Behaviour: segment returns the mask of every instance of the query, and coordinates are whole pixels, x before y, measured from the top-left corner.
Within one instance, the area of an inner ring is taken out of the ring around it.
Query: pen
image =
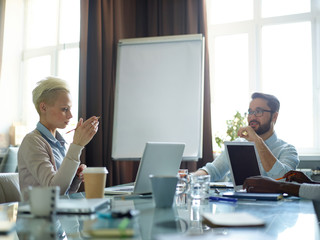
[[[274,180],[278,180],[276,181],[287,178],[285,177],[281,177]],[[295,173],[293,173],[287,176],[288,177],[293,176],[297,174]]]
[[[73,128],[75,129],[70,130],[64,134],[67,134],[77,129],[78,128]],[[97,118],[97,121],[100,117],[99,115]]]
[[[210,196],[209,199],[209,201],[220,201],[233,202],[233,203],[237,202],[237,199],[235,198],[221,197]]]

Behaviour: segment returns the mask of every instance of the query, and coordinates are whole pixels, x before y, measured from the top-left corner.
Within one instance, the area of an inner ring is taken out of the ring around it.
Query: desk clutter
[[[58,199],[56,203],[56,208],[54,212],[58,214],[92,214],[96,212],[97,210],[102,209],[110,209],[111,201],[111,199],[106,198],[96,199],[92,199],[81,198],[77,199]],[[29,203],[20,203],[18,209],[19,213],[24,214],[33,214],[31,206]],[[48,218],[51,215],[47,215]]]
[[[98,199],[85,199],[85,193],[78,193],[67,196],[60,196],[57,202],[57,213],[49,217],[37,217],[30,213],[30,206],[22,202],[13,204],[17,207],[9,211],[8,204],[0,205],[0,221],[4,219],[11,224],[0,224],[1,230],[0,234],[5,234],[6,236],[17,235],[18,239],[70,239],[74,240],[89,239],[125,239],[144,240],[180,239],[187,240],[226,239],[230,240],[241,239],[251,240],[262,239],[270,240],[275,239],[301,239],[301,237],[312,240],[319,239],[319,232],[316,215],[311,201],[298,198],[287,197],[278,199],[255,198],[255,199],[228,197],[228,193],[234,195],[238,194],[226,183],[220,184],[207,183],[206,179],[199,179],[193,181],[193,197],[184,189],[191,185],[179,180],[176,189],[176,194],[171,207],[156,207],[154,196],[134,195],[113,195]],[[61,211],[62,203],[77,210]],[[87,211],[83,204],[92,207]],[[294,231],[296,238],[291,236]],[[186,177],[183,173],[180,177]],[[29,212],[25,209],[29,206]]]
[[[123,238],[133,237],[135,235],[134,220],[135,217],[138,216],[139,212],[138,210],[130,210],[125,212],[119,211],[97,212],[97,218],[84,221],[84,233],[88,234],[93,237],[116,238],[118,237]]]
[[[124,238],[133,237],[135,233],[134,231],[133,222],[132,220],[128,218],[116,219],[101,219],[97,218],[99,219],[84,221],[84,233],[92,237],[114,238]]]

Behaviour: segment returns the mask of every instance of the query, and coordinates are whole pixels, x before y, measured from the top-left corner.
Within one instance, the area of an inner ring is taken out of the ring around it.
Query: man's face
[[[250,115],[248,113],[248,122],[249,126],[253,128],[258,135],[261,135],[268,132],[270,130],[272,122],[272,113],[270,112],[263,112],[262,116],[255,116],[254,114]],[[258,98],[251,100],[249,107],[249,112],[262,110],[266,110],[271,111],[270,107],[267,104],[267,100],[259,98]]]

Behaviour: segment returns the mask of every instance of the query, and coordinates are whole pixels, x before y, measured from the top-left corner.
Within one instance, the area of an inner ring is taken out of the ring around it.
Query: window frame
[[[80,50],[80,35],[79,37],[79,42],[60,43],[61,15],[62,1],[68,1],[66,0],[57,0],[58,10],[56,21],[57,21],[57,28],[52,30],[57,32],[56,33],[55,45],[49,45],[44,47],[34,48],[27,48],[26,41],[23,41],[23,45],[21,57],[21,64],[22,62],[21,71],[20,97],[21,99],[20,109],[19,109],[22,116],[22,120],[28,127],[32,128],[36,127],[32,123],[28,122],[28,115],[30,111],[29,107],[30,100],[27,93],[23,90],[28,88],[27,87],[29,83],[25,77],[26,68],[24,65],[25,61],[35,58],[46,56],[50,56],[50,76],[58,76],[59,70],[59,63],[58,61],[60,52],[66,50],[76,49]],[[28,3],[29,2],[25,1],[24,8],[24,40],[26,40],[27,28],[28,7]],[[73,111],[73,119],[77,119],[78,111]],[[66,131],[65,128],[62,132]],[[80,18],[79,20],[79,26],[80,24]],[[78,105],[77,103],[73,105]]]
[[[319,159],[320,153],[320,67],[316,67],[320,65],[320,0],[311,0],[311,11],[307,13],[302,13],[289,15],[264,18],[261,17],[261,0],[254,0],[253,3],[254,14],[252,20],[230,23],[226,23],[214,25],[210,25],[209,18],[208,20],[208,39],[210,43],[209,46],[209,55],[213,56],[215,44],[215,38],[220,36],[245,33],[248,34],[249,55],[249,92],[258,91],[262,89],[262,79],[261,68],[262,64],[261,47],[261,31],[264,26],[290,23],[301,22],[310,22],[311,24],[312,53],[313,95],[313,109],[314,133],[314,147],[311,149],[299,149],[301,153],[302,158],[311,159]],[[215,72],[214,58],[211,58],[210,65],[210,72]],[[215,80],[213,75],[211,74],[211,86],[213,89]],[[210,5],[210,0],[207,0],[207,5]],[[206,15],[210,18],[210,12]],[[212,97],[210,101],[214,101],[214,97]]]

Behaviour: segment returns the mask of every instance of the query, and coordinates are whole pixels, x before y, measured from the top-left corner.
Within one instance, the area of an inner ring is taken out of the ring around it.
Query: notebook
[[[228,161],[230,169],[231,177],[235,192],[243,189],[242,187],[245,180],[248,177],[261,175],[261,173],[259,165],[260,159],[254,143],[252,142],[224,142],[226,154]]]
[[[241,199],[249,199],[258,200],[277,201],[283,199],[283,194],[279,193],[256,193],[238,192],[226,192],[222,194],[224,195],[222,196],[227,197]]]
[[[89,214],[94,213],[98,210],[102,209],[106,209],[110,208],[111,204],[111,199],[106,198],[98,199],[94,199],[79,198],[75,199],[59,199],[57,205],[57,213],[64,214]],[[21,213],[30,213],[30,206],[29,204],[23,205],[19,206],[18,211]]]
[[[148,194],[152,192],[151,183],[149,177],[150,174],[157,175],[177,175],[181,162],[185,145],[184,143],[158,142],[147,142],[144,151],[143,155],[141,159],[138,171],[136,177],[135,182],[130,186],[126,185],[122,186],[118,186],[105,188],[105,194]]]

